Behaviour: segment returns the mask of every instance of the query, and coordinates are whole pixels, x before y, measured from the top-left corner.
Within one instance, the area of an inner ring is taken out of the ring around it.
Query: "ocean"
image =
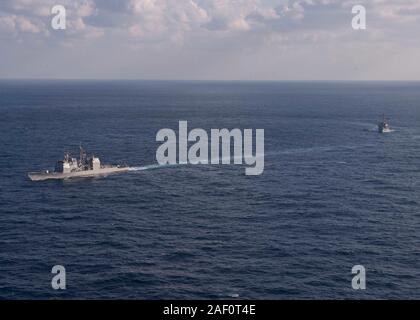
[[[2,81],[0,88],[0,299],[259,299],[385,299],[420,298],[420,82],[308,82],[126,81]],[[178,129],[179,120],[187,120],[189,128],[265,129],[265,170],[261,176],[245,176],[245,165],[187,165],[159,166],[156,162],[156,133],[163,128]],[[126,163],[139,170],[113,176],[59,181],[30,182],[27,172],[53,168],[66,150],[77,154],[80,143],[106,163]],[[53,290],[51,285],[53,265],[63,265],[66,270],[66,290]],[[353,290],[351,269],[356,264],[366,268],[366,290]],[[383,114],[390,118],[393,132],[379,135],[375,126]]]

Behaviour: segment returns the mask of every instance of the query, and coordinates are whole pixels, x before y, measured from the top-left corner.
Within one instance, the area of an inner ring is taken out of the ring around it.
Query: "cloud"
[[[112,66],[106,61],[101,65],[101,69],[114,68],[112,72],[132,72],[132,65],[137,63],[140,69],[164,77],[166,72],[195,74],[197,68],[208,68],[207,72],[213,76],[216,72],[223,74],[232,69],[238,76],[249,65],[258,65],[259,69],[270,75],[274,67],[282,65],[286,68],[295,63],[299,71],[303,69],[304,61],[316,64],[322,77],[321,67],[341,62],[344,68],[361,62],[361,51],[366,58],[371,57],[380,50],[391,59],[398,50],[412,50],[413,57],[420,47],[417,40],[420,29],[420,0],[200,0],[1,0],[0,5],[0,51],[13,50],[14,45],[24,44],[40,51],[40,58],[47,55],[47,51],[53,48],[72,61],[76,50],[66,54],[60,51],[60,46],[89,51],[93,55],[103,57],[107,61],[114,61]],[[51,30],[51,8],[58,2],[67,8],[67,28],[64,32]],[[367,10],[367,30],[362,32],[351,29],[352,5],[363,4]],[[314,70],[315,66],[305,65],[306,69]],[[84,66],[91,70],[95,64]],[[10,52],[11,59],[15,56]]]
[[[153,42],[162,42],[180,38],[184,44],[189,38],[196,39],[198,33],[216,40],[224,36],[230,37],[244,32],[257,34],[268,39],[276,35],[283,39],[286,33],[288,39],[299,39],[304,34],[326,33],[335,34],[335,38],[348,35],[351,18],[351,7],[356,4],[363,4],[368,8],[369,27],[367,32],[374,36],[388,31],[395,34],[389,27],[391,23],[399,27],[410,27],[418,29],[420,25],[420,0],[403,0],[397,1],[383,0],[291,0],[282,2],[265,0],[102,0],[61,0],[62,4],[67,8],[69,29],[68,34],[74,37],[89,38],[93,35],[98,37],[108,34],[118,35],[122,39],[128,36],[138,41]],[[0,4],[1,29],[14,28],[16,34],[28,32],[37,33],[48,36],[50,31],[51,7],[56,4],[56,0],[4,0]],[[20,20],[12,23],[11,20]],[[211,33],[218,34],[213,37]]]
[[[19,33],[28,33],[35,34],[43,32],[43,25],[38,22],[27,18],[23,16],[8,15],[6,16],[0,16],[0,33],[6,33],[10,36],[14,36]]]
[[[184,35],[198,28],[203,24],[207,22],[209,18],[207,11],[200,6],[195,1],[189,0],[169,1],[165,0],[129,0],[126,6],[128,13],[132,13],[131,17],[127,19],[129,21],[128,26],[129,34],[139,40],[168,41],[176,39],[181,42]]]
[[[4,21],[0,25],[0,33],[8,33],[18,40],[27,33],[38,33],[45,39],[51,38],[52,30],[50,26],[52,17],[51,10],[57,4],[57,0],[5,0],[0,3],[0,21]],[[67,13],[67,30],[66,35],[75,37],[86,38],[103,35],[103,33],[99,28],[86,24],[85,19],[97,14],[95,2],[92,0],[61,0],[59,3],[65,6]],[[14,20],[12,25],[10,20]]]

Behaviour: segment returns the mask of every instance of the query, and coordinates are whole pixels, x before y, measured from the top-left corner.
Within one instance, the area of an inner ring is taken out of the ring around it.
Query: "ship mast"
[[[84,166],[86,163],[86,154],[83,148],[82,147],[80,143],[79,147],[80,151],[79,158],[79,166]]]

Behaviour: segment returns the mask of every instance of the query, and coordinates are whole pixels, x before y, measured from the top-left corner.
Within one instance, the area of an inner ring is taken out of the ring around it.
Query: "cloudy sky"
[[[420,0],[0,0],[0,78],[36,78],[143,79],[210,79],[271,80],[420,80]],[[67,10],[67,30],[53,30],[51,26],[51,8],[55,5],[63,5]],[[365,5],[367,12],[367,29],[355,31],[352,27],[352,7],[357,4]]]

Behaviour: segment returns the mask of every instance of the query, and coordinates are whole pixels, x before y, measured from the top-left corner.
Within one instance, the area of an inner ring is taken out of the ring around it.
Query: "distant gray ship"
[[[389,124],[389,120],[385,118],[385,115],[383,115],[383,119],[382,121],[378,123],[378,132],[381,133],[388,133],[392,131]]]
[[[88,177],[105,175],[129,171],[129,167],[125,165],[123,166],[119,165],[115,166],[111,165],[101,165],[100,159],[94,156],[88,157],[84,149],[80,146],[80,158],[78,159],[70,157],[70,153],[66,153],[63,160],[57,162],[55,169],[53,172],[47,170],[43,172],[37,172],[29,173],[28,176],[32,181],[39,181],[51,179],[66,179],[80,177]]]

